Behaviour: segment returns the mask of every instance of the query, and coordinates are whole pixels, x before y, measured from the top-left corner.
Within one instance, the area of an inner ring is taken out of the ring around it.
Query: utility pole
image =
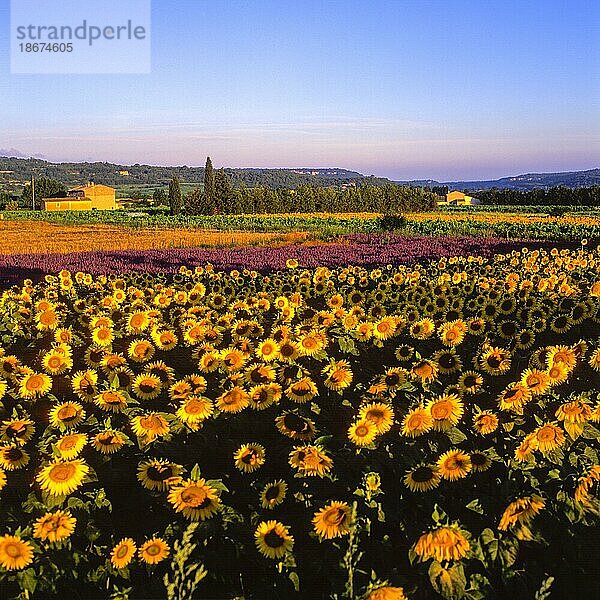
[[[34,174],[32,173],[31,179],[32,199],[32,210],[35,210],[35,185]]]

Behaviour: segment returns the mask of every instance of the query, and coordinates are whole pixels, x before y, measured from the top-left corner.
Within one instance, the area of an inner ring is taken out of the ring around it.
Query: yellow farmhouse
[[[479,199],[470,196],[462,192],[458,191],[451,191],[446,194],[446,199],[438,202],[438,205],[445,205],[462,206],[477,205],[480,203]]]
[[[99,184],[89,183],[87,185],[81,186],[68,190],[66,197],[60,198],[47,198],[43,200],[44,204],[45,210],[50,211],[81,210],[91,210],[95,209],[104,210],[116,209],[116,192],[115,188]]]

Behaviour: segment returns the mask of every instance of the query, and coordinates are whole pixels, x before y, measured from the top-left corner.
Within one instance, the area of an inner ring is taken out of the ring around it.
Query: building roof
[[[67,191],[84,191],[91,188],[95,187],[104,188],[112,190],[115,190],[115,188],[101,184],[89,183],[82,186],[78,186],[70,189]]]
[[[87,197],[84,196],[80,197],[70,197],[65,197],[45,198],[41,199],[45,202],[62,202],[67,201],[72,202],[87,201],[91,201],[91,199]]]

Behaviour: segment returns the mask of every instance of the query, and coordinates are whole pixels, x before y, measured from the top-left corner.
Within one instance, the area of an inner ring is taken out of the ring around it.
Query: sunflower
[[[569,367],[565,363],[561,362],[551,363],[551,366],[547,369],[546,373],[549,379],[549,383],[550,387],[562,384],[568,379],[570,371]]]
[[[0,356],[0,374],[3,378],[8,380],[15,381],[20,369],[21,363],[19,359],[15,356],[12,355]]]
[[[528,369],[522,373],[520,382],[535,396],[544,394],[551,388],[551,380],[549,376],[546,372],[536,369]]]
[[[486,453],[482,452],[471,452],[470,455],[472,470],[475,472],[483,472],[489,469],[492,465],[492,461]]]
[[[61,429],[70,429],[75,427],[83,421],[85,417],[85,411],[79,402],[65,402],[55,405],[50,411],[49,416],[50,424],[55,427]]]
[[[234,459],[236,468],[245,473],[251,473],[257,470],[263,466],[265,462],[265,458],[266,454],[265,449],[261,444],[243,444],[234,454]]]
[[[299,354],[298,347],[296,343],[288,339],[283,339],[279,347],[279,360],[286,362],[292,362],[298,358]]]
[[[440,374],[451,374],[458,371],[462,368],[462,363],[454,348],[442,350],[435,352],[432,358],[438,366]]]
[[[122,412],[128,406],[128,398],[121,390],[107,390],[101,392],[95,396],[94,401],[97,406],[104,410],[117,413]]]
[[[280,346],[274,339],[270,338],[261,342],[256,349],[255,353],[257,357],[261,360],[265,362],[271,362],[279,358],[280,352]]]
[[[234,387],[220,395],[216,401],[216,405],[219,410],[223,412],[234,413],[242,412],[249,404],[249,395],[246,390],[238,386],[234,386]]]
[[[318,393],[316,384],[308,377],[303,377],[286,388],[285,393],[288,398],[298,403],[306,403],[313,399]]]
[[[465,324],[461,321],[452,321],[454,322],[445,323],[441,326],[438,333],[441,341],[444,345],[454,347],[460,345],[464,340],[467,328]]]
[[[446,561],[457,561],[465,557],[470,552],[470,545],[469,541],[465,535],[459,528],[451,526],[443,526],[437,528],[430,532],[421,535],[414,547],[415,553],[420,557],[421,561],[426,561],[433,558],[439,562]]]
[[[431,430],[433,426],[433,419],[429,411],[422,406],[416,408],[409,411],[405,416],[402,422],[402,434],[409,437],[417,437]]]
[[[537,495],[534,495],[517,499],[510,504],[505,510],[501,518],[498,530],[505,531],[516,525],[526,525],[544,508],[545,504],[544,499]]]
[[[33,536],[44,541],[57,542],[68,538],[74,532],[77,520],[73,517],[69,511],[59,510],[53,513],[47,513],[36,521],[33,528]]]
[[[408,600],[408,598],[405,594],[403,588],[390,586],[385,584],[383,584],[370,591],[364,599],[365,600]]]
[[[471,460],[468,454],[458,449],[454,449],[446,452],[439,457],[437,464],[441,477],[448,480],[453,481],[466,477],[472,468]]]
[[[384,385],[387,390],[394,391],[402,387],[407,382],[409,373],[405,369],[399,368],[392,368],[387,370],[380,378],[380,382]]]
[[[170,552],[169,544],[159,537],[154,537],[142,544],[138,551],[138,555],[143,562],[153,565],[162,561],[168,557]]]
[[[348,431],[348,438],[356,445],[360,447],[367,446],[371,444],[377,436],[378,432],[376,425],[371,420],[362,418],[351,425]]]
[[[126,329],[128,333],[141,333],[149,327],[150,323],[150,319],[147,311],[136,311],[126,317]]]
[[[342,360],[331,363],[322,370],[322,374],[327,375],[323,383],[326,387],[335,391],[340,391],[350,386],[353,379],[353,374],[350,368],[349,362],[345,360]]]
[[[275,403],[280,401],[282,394],[282,389],[280,385],[276,383],[269,383],[271,384],[257,385],[252,387],[249,393],[250,406],[255,410],[263,410]]]
[[[102,347],[109,347],[114,339],[114,333],[113,329],[108,327],[103,326],[96,328],[92,331],[92,342],[96,345]]]
[[[488,435],[498,429],[499,421],[497,415],[490,411],[481,411],[473,417],[473,422],[475,430],[481,435]]]
[[[560,420],[566,423],[577,424],[583,424],[592,417],[592,411],[588,403],[582,399],[578,399],[576,400],[562,404],[556,409],[555,416]]]
[[[397,322],[395,318],[391,316],[385,316],[373,324],[372,334],[375,339],[384,341],[392,337],[396,333],[397,327]]]
[[[0,427],[0,441],[18,444],[24,444],[31,439],[35,430],[33,421],[28,418],[16,418],[14,419],[2,421],[2,425]]]
[[[574,492],[574,500],[579,503],[586,505],[589,505],[590,501],[589,497],[590,495],[590,488],[595,482],[600,481],[600,465],[593,465],[588,472],[578,479],[578,482]]]
[[[33,399],[41,397],[49,393],[52,387],[52,380],[47,374],[31,372],[24,375],[19,382],[19,396],[23,399]]]
[[[249,384],[258,385],[266,384],[275,381],[276,375],[275,369],[271,365],[257,364],[253,364],[247,368],[244,374],[244,378]]]
[[[259,552],[268,558],[277,559],[283,558],[287,553],[291,552],[294,544],[294,539],[289,533],[288,527],[279,522],[274,520],[260,522],[255,532],[255,542]]]
[[[375,426],[378,434],[383,434],[390,430],[393,424],[394,418],[393,408],[389,405],[384,403],[372,403],[362,406],[359,412],[359,418],[371,421]]]
[[[160,395],[162,388],[162,383],[158,376],[147,373],[141,373],[135,377],[132,386],[133,391],[137,396],[137,397],[143,400],[152,400]]]
[[[597,347],[591,354],[589,360],[589,364],[594,370],[599,371],[600,371],[600,347]]]
[[[192,429],[197,429],[201,423],[212,415],[214,408],[213,402],[208,398],[201,396],[190,396],[182,402],[176,413],[178,418]]]
[[[421,492],[428,491],[437,487],[441,480],[438,468],[433,465],[420,465],[406,472],[404,479],[405,485],[413,492],[417,491]]]
[[[505,373],[510,369],[511,361],[511,356],[509,351],[502,348],[490,347],[482,354],[479,363],[483,370],[492,375],[501,375]]]
[[[260,493],[260,499],[262,508],[268,509],[272,509],[283,502],[286,496],[288,485],[282,480],[278,480],[267,484]]]
[[[167,388],[174,380],[174,369],[162,361],[155,361],[155,362],[148,364],[145,369],[145,372],[151,375],[158,377],[160,381],[163,388]]]
[[[122,432],[113,429],[109,429],[101,432],[94,436],[92,440],[92,445],[94,449],[103,454],[112,454],[118,451],[127,443],[127,439]]]
[[[114,546],[113,550],[112,550],[110,559],[113,566],[118,569],[122,569],[128,566],[135,555],[137,547],[134,541],[130,538],[124,538]]]
[[[308,445],[294,448],[290,453],[289,464],[296,469],[300,475],[309,476],[316,476],[323,477],[330,471],[334,461],[325,453],[321,447]]]
[[[552,346],[547,353],[547,364],[551,366],[557,364],[562,364],[570,371],[576,366],[577,360],[577,354],[574,348],[565,346]]]
[[[518,447],[515,452],[515,459],[519,462],[523,462],[527,460],[532,456],[534,451],[538,449],[538,444],[537,439],[535,433],[531,433],[525,437]]]
[[[0,447],[0,468],[10,471],[20,469],[28,464],[30,460],[29,454],[18,445],[5,445]]]
[[[168,329],[162,329],[159,331],[152,331],[152,338],[158,349],[162,351],[170,351],[176,347],[179,340],[176,334],[172,331]]]
[[[207,483],[204,479],[192,480],[194,479],[187,479],[171,487],[168,496],[168,500],[173,506],[176,512],[182,512],[184,516],[193,521],[203,521],[210,518],[220,510],[221,506],[218,491]]]
[[[347,503],[338,501],[333,501],[315,513],[312,521],[315,532],[322,539],[330,539],[347,535],[350,531],[352,523],[352,511],[350,507]]]
[[[167,421],[163,415],[155,412],[151,412],[144,415],[137,416],[132,419],[131,425],[134,433],[140,438],[144,438],[148,441],[151,441],[158,437],[164,436],[168,434],[170,429]]]
[[[505,411],[512,411],[522,415],[523,406],[531,399],[532,394],[530,389],[522,383],[512,383],[498,396],[499,408]]]
[[[0,537],[0,566],[8,570],[19,570],[24,568],[30,564],[33,560],[33,555],[34,547],[28,542],[23,540],[18,536],[4,535]]]
[[[312,331],[299,338],[297,345],[298,351],[301,356],[311,357],[316,355],[324,349],[325,345],[325,341],[322,335],[316,331]]]
[[[150,361],[154,355],[155,349],[150,341],[143,339],[139,339],[131,342],[128,347],[128,356],[135,362],[141,363]]]
[[[483,384],[483,377],[478,373],[474,371],[467,371],[462,374],[459,378],[458,383],[462,391],[468,394],[476,394],[481,391]]]
[[[74,434],[69,434],[62,437],[56,442],[56,447],[62,459],[69,460],[76,458],[81,453],[87,442],[87,435],[80,433],[72,433]]]
[[[546,423],[535,430],[534,434],[537,445],[537,449],[544,454],[555,450],[561,447],[565,442],[565,438],[563,430],[558,426],[551,423]]]
[[[401,362],[405,362],[411,359],[414,354],[414,348],[410,346],[406,345],[401,345],[396,349],[395,354],[396,359]]]
[[[45,354],[42,360],[42,367],[49,375],[59,375],[64,373],[73,366],[73,361],[70,356],[66,356],[59,352],[51,351]]]
[[[183,471],[182,466],[164,459],[150,459],[139,464],[137,470],[137,478],[145,489],[160,491],[166,491],[172,483],[177,481]]]
[[[308,441],[314,438],[316,434],[315,425],[313,421],[305,417],[299,415],[293,412],[288,412],[274,419],[277,427],[281,433],[290,438],[304,441]]]
[[[98,376],[96,372],[91,370],[87,370],[85,371],[80,371],[72,375],[71,382],[71,387],[74,393],[82,400],[87,401],[92,401],[97,392],[96,387]]]
[[[70,494],[82,485],[85,477],[90,470],[88,465],[83,461],[79,459],[73,460],[56,460],[41,469],[36,478],[42,490],[46,491],[53,496],[64,496]]]
[[[422,383],[427,384],[436,380],[439,370],[437,365],[434,361],[423,359],[415,363],[412,367],[411,371],[412,375]]]
[[[432,399],[427,403],[426,408],[433,420],[432,426],[434,430],[443,431],[447,431],[456,425],[460,420],[464,412],[464,407],[462,402],[458,396],[454,395],[444,395]]]

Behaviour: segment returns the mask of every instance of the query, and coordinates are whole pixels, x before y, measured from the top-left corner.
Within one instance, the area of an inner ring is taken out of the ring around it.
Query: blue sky
[[[534,171],[574,170],[600,167],[600,2],[593,0],[470,1],[456,0],[295,0],[154,0],[152,10],[152,72],[148,75],[11,75],[9,56],[9,1],[0,0],[0,149],[15,148],[26,154],[41,154],[51,160],[104,160],[112,162],[201,165],[208,153],[216,166],[339,166],[393,178],[480,179]]]

